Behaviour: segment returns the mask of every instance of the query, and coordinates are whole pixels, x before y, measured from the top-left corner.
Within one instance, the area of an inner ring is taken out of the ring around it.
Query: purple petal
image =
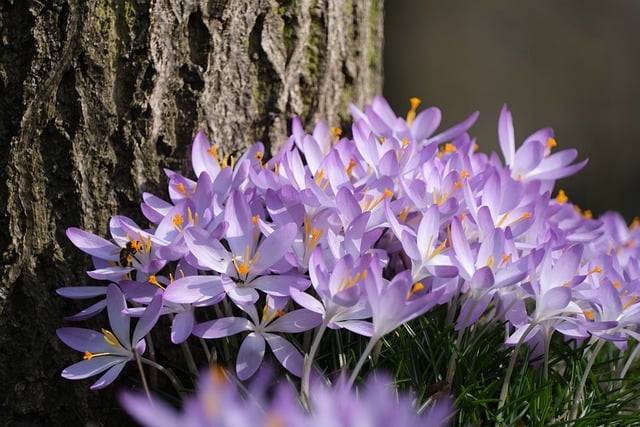
[[[547,291],[542,297],[538,307],[535,308],[542,313],[554,312],[566,308],[571,300],[571,289],[564,287],[554,287]]]
[[[66,298],[73,299],[84,299],[107,295],[106,294],[107,288],[106,286],[73,286],[71,287],[64,287],[56,289],[57,294]]]
[[[344,321],[340,321],[339,324],[341,327],[357,334],[364,336],[369,337],[373,336],[374,329],[372,323],[367,321],[357,320],[348,320]]]
[[[545,146],[541,141],[533,140],[522,145],[515,154],[514,162],[511,169],[522,174],[525,174],[531,171],[538,166],[543,159],[545,154]]]
[[[465,234],[460,221],[457,217],[454,217],[451,222],[451,237],[454,250],[454,255],[462,269],[469,279],[472,276],[475,269],[475,265],[473,257],[466,234]]]
[[[242,306],[255,304],[259,297],[258,292],[254,288],[250,287],[240,287],[231,281],[229,282],[223,282],[223,284],[225,291],[229,297],[233,301],[237,304]]]
[[[534,326],[527,334],[525,337],[524,333],[530,328],[530,324],[526,324],[517,328],[515,332],[505,340],[505,344],[510,345],[516,345],[520,342],[526,342],[530,340],[535,336],[539,329],[538,325]]]
[[[284,332],[293,333],[306,331],[314,328],[320,324],[322,320],[322,316],[317,313],[304,309],[299,309],[287,313],[270,323],[265,329],[271,332]]]
[[[498,133],[501,150],[504,156],[506,165],[512,165],[515,155],[515,139],[512,118],[511,114],[506,105],[504,105],[499,116]]]
[[[171,334],[171,340],[174,344],[178,344],[183,342],[190,336],[194,326],[195,322],[194,316],[192,311],[187,311],[176,314],[172,323]]]
[[[89,388],[93,390],[101,389],[107,386],[113,382],[122,371],[125,367],[125,363],[120,363],[113,366],[93,384]]]
[[[125,346],[130,345],[131,341],[130,334],[130,318],[122,312],[127,308],[125,298],[119,287],[114,284],[109,284],[107,291],[107,308],[109,320],[112,330],[122,345]]]
[[[140,424],[147,427],[172,427],[184,425],[184,421],[182,417],[177,414],[175,410],[160,400],[156,399],[151,403],[145,395],[124,392],[119,395],[119,401],[122,407]]]
[[[102,268],[87,272],[87,275],[97,280],[109,280],[118,281],[124,277],[128,272],[135,270],[130,267],[113,266],[111,267]]]
[[[226,273],[231,263],[231,258],[229,253],[217,239],[210,239],[206,231],[199,229],[189,227],[184,232],[184,238],[188,248],[195,257],[200,265],[206,268],[222,273]]]
[[[268,294],[274,296],[288,297],[290,295],[289,288],[295,283],[300,281],[300,277],[285,275],[270,275],[268,276],[261,276],[251,281],[251,286],[257,289],[259,289]]]
[[[291,250],[296,234],[298,228],[296,224],[290,223],[276,229],[265,239],[261,243],[257,251],[259,255],[253,268],[256,271],[264,271],[273,265],[282,258],[287,251]]]
[[[236,372],[240,380],[245,380],[252,376],[256,372],[263,360],[265,352],[265,341],[263,337],[251,332],[244,340],[241,345],[237,357]]]
[[[299,377],[302,377],[302,369],[304,360],[303,357],[297,349],[289,342],[283,338],[277,335],[265,333],[264,336],[272,351],[280,363],[291,373]]]
[[[147,307],[142,316],[139,320],[134,331],[132,342],[135,345],[147,335],[155,325],[160,315],[161,310],[163,306],[163,300],[162,291],[158,290],[152,301]]]
[[[310,295],[295,288],[290,288],[290,294],[293,300],[301,306],[313,312],[323,315],[325,314],[325,309],[321,302],[316,299]]]
[[[217,297],[224,292],[221,276],[205,275],[187,276],[176,280],[167,287],[164,293],[165,300],[180,304],[197,303],[209,300]]]
[[[251,330],[253,329],[253,325],[248,319],[235,317],[226,317],[194,325],[192,333],[196,336],[203,338],[214,339],[234,335],[241,332]]]
[[[494,276],[492,270],[487,266],[485,266],[475,271],[475,272],[471,280],[473,287],[478,289],[487,289],[494,285]]]
[[[92,353],[104,353],[111,352],[115,349],[105,341],[102,333],[84,328],[70,327],[65,327],[57,330],[56,333],[59,339],[67,345],[75,350],[82,352],[88,351]]]
[[[441,113],[439,109],[435,107],[431,107],[417,114],[411,126],[412,133],[417,141],[428,138],[438,127],[441,121]]]
[[[472,113],[469,117],[462,122],[429,139],[428,142],[430,144],[439,144],[442,142],[450,141],[461,134],[467,131],[475,122],[480,113],[476,111],[477,112]]]
[[[78,362],[64,369],[60,375],[64,378],[74,380],[87,378],[100,373],[115,365],[120,364],[124,365],[127,361],[127,358],[119,356],[98,356],[91,359]]]
[[[107,304],[106,299],[103,299],[73,315],[65,317],[65,320],[72,321],[80,321],[88,319],[96,315],[101,312],[105,308]]]
[[[253,224],[251,212],[249,205],[243,193],[238,190],[232,192],[229,196],[225,210],[224,218],[228,225],[225,238],[229,244],[232,253],[243,254],[247,245],[252,250],[254,245],[253,234]]]
[[[206,172],[212,177],[215,177],[220,170],[220,166],[217,160],[209,151],[211,149],[211,145],[206,135],[202,131],[198,131],[194,139],[192,147],[192,166],[196,176],[199,177],[201,173]]]
[[[173,205],[158,197],[150,193],[144,192],[142,196],[144,202],[141,205],[141,210],[145,217],[150,221],[155,224],[160,223],[166,216],[169,211],[173,206]]]
[[[73,244],[84,252],[98,258],[114,261],[118,261],[120,249],[117,245],[103,238],[75,227],[67,228],[66,234]]]

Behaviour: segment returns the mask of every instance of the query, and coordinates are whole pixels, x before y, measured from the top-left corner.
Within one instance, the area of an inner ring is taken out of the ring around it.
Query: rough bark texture
[[[0,277],[0,425],[113,425],[121,420],[111,392],[89,393],[87,381],[73,382],[60,379],[60,370],[80,357],[57,340],[54,330],[64,324],[62,317],[80,308],[54,295],[58,286],[85,283],[89,259],[68,242],[64,229],[75,225],[106,237],[109,217],[117,212],[139,219],[137,204],[142,190],[163,194],[163,166],[187,173],[189,147],[196,130],[202,128],[224,153],[233,154],[259,139],[272,149],[285,140],[290,117],[300,115],[309,126],[322,117],[338,127],[347,117],[347,101],[363,104],[381,90],[382,0],[321,1],[301,0],[189,0],[2,0],[0,6],[0,169],[5,185],[0,188]]]

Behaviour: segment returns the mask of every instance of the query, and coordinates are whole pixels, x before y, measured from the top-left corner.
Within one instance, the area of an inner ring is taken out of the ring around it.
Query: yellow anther
[[[323,180],[323,176],[324,172],[323,169],[319,169],[316,174],[314,181],[315,182],[317,186],[321,186]]]
[[[479,145],[476,143],[474,143],[473,146],[473,152],[475,152],[479,150]]]
[[[594,315],[593,311],[589,310],[583,312],[584,316],[589,320],[593,320],[594,319]]]
[[[333,138],[334,142],[339,140],[342,134],[342,129],[335,127],[331,127],[330,130],[331,134]]]
[[[416,293],[425,289],[424,285],[420,282],[416,282],[418,283],[413,284],[410,290],[407,292],[406,299],[408,299],[414,295]]]
[[[638,302],[638,296],[632,295],[623,303],[623,310],[625,310],[629,308],[631,306]]]
[[[546,146],[548,148],[552,148],[558,145],[555,139],[551,137],[547,139]]]
[[[185,187],[183,183],[181,183],[181,182],[177,184],[177,190],[184,195],[188,197],[190,196]]]
[[[83,360],[90,360],[94,357],[96,356],[96,355],[87,351],[85,351],[83,356]]]
[[[519,222],[527,219],[531,217],[531,213],[527,212],[526,212],[518,218],[506,225],[510,226]],[[501,227],[509,214],[510,214],[511,211],[509,211],[503,215],[500,220],[496,225],[498,226],[496,227]]]
[[[357,273],[354,277],[350,276],[352,271],[349,271],[342,279],[338,287],[338,291],[342,291],[351,287],[355,285],[360,281],[366,279],[367,275],[367,270]]]
[[[461,189],[462,187],[462,183],[461,181],[457,181],[454,183],[454,187],[457,189]]]
[[[379,137],[378,140],[380,144],[382,144],[386,141],[386,137]]]
[[[182,226],[184,222],[184,219],[180,213],[176,213],[173,217],[172,219],[172,223],[174,227],[178,232],[182,232],[183,231],[183,227]]]
[[[273,321],[275,318],[283,316],[285,312],[281,310],[276,310],[270,314],[269,313],[269,309],[268,305],[265,304],[262,315],[262,320],[267,323]]]
[[[569,200],[564,190],[560,189],[556,197],[556,202],[560,204],[564,204],[565,203]]]
[[[408,125],[412,124],[416,116],[416,112],[417,108],[421,102],[420,98],[414,97],[410,98],[410,109],[407,114],[406,121]]]
[[[500,265],[500,266],[504,266],[503,265],[511,260],[511,256],[510,254],[506,254],[504,255],[503,256]]]
[[[255,154],[255,157],[258,161],[261,166],[262,166],[263,158],[263,153],[259,151],[258,150]]]
[[[252,223],[255,225],[259,224],[258,223],[260,218],[259,215],[254,215],[252,218]]]
[[[211,147],[207,149],[207,150],[214,159],[216,159],[216,161],[218,161],[217,156],[217,147],[215,146],[211,146]]]
[[[238,264],[237,259],[237,255],[234,255],[232,262],[238,273],[244,280],[250,271],[250,270],[257,260],[259,256],[259,253],[256,253],[250,260],[249,255],[249,247],[250,246],[246,245],[242,264]]]
[[[159,283],[156,276],[154,275],[150,275],[148,281],[151,284],[163,290],[165,290],[165,287]]]
[[[187,207],[188,222],[193,224],[195,226],[199,225],[198,224],[198,213],[196,212],[195,214],[192,212],[190,207]]]
[[[122,346],[116,336],[110,331],[103,328],[101,330],[102,334],[103,332],[103,337],[105,341],[106,342],[110,345],[117,348],[122,348]]]
[[[447,153],[451,153],[457,151],[457,149],[454,145],[450,143],[446,143],[444,147],[444,152]]]
[[[409,213],[409,209],[410,208],[406,207],[402,209],[398,215],[399,220],[403,222],[405,222]]]
[[[462,212],[464,213],[461,213],[460,218],[461,223],[466,217],[467,213],[466,212]]]
[[[595,267],[586,274],[595,274],[593,273],[601,274],[603,271],[601,267],[599,266],[597,266]]]
[[[465,169],[463,169],[460,173],[460,175],[462,179],[467,179],[471,177],[472,175]]]
[[[401,148],[402,146],[402,148],[406,148],[409,144],[410,141],[409,140],[407,137],[403,137],[402,140]]]
[[[639,225],[640,227],[640,218],[636,216],[633,220],[629,227],[632,230],[636,229]]]
[[[391,190],[387,189],[385,189],[383,193],[383,194],[385,198],[389,198],[393,196],[393,192]]]
[[[442,251],[446,249],[448,239],[446,238],[432,251],[434,252],[429,253],[429,249],[431,248],[433,239],[434,236],[431,236],[427,245],[427,249],[426,251],[427,257],[429,260],[433,259],[436,255],[440,254]]]
[[[583,213],[583,217],[586,219],[591,219],[593,215],[591,210],[585,210]]]
[[[495,260],[492,254],[487,260],[486,266],[492,269],[494,265]]]
[[[616,280],[617,281],[614,281],[612,285],[614,286],[614,288],[619,290],[621,285],[620,286],[620,282]]]
[[[353,171],[353,170],[357,165],[356,161],[352,158],[351,158],[347,167],[346,170],[347,175],[351,175]]]

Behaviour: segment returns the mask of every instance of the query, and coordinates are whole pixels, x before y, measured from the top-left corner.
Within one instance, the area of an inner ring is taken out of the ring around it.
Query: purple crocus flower
[[[498,128],[498,133],[501,149],[504,156],[506,165],[510,167],[512,175],[515,179],[525,181],[537,180],[553,182],[558,179],[574,174],[586,165],[587,159],[575,164],[571,164],[577,156],[577,150],[573,149],[562,150],[551,155],[551,149],[557,145],[552,130],[548,128],[539,130],[527,138],[519,149],[515,150],[515,141],[513,125],[511,114],[506,105],[501,109]]]
[[[155,398],[150,401],[145,395],[125,392],[120,395],[120,403],[134,419],[145,427],[174,427],[246,426],[263,427],[275,426],[288,427],[308,426],[313,427],[353,427],[357,426],[380,427],[395,425],[406,427],[432,426],[443,427],[451,424],[452,408],[450,399],[444,398],[434,402],[422,414],[417,414],[410,396],[399,394],[393,388],[392,383],[383,373],[371,378],[355,392],[346,387],[344,382],[331,386],[321,382],[315,384],[310,399],[311,410],[307,411],[300,405],[290,384],[286,382],[279,383],[268,392],[273,380],[272,376],[263,375],[249,384],[249,400],[219,367],[210,371],[201,373],[197,395],[189,397],[184,401],[182,413]]]
[[[528,273],[528,259],[524,257],[518,260],[512,260],[513,255],[518,256],[515,247],[509,248],[505,238],[505,233],[499,228],[495,229],[487,235],[477,248],[477,252],[473,251],[468,241],[459,218],[454,217],[451,224],[451,237],[454,250],[453,258],[458,266],[460,275],[464,282],[462,290],[466,297],[461,309],[456,329],[464,328],[476,322],[490,303],[498,289],[515,284],[525,278]]]
[[[143,354],[146,347],[144,338],[154,326],[159,316],[162,305],[162,297],[159,290],[138,322],[132,336],[130,332],[130,318],[123,312],[127,308],[124,296],[116,284],[111,284],[107,289],[107,303],[108,315],[112,331],[102,329],[101,333],[83,328],[69,327],[57,329],[57,336],[70,347],[84,353],[83,360],[65,368],[62,372],[63,377],[69,379],[82,379],[96,375],[106,371],[90,388],[95,389],[101,389],[113,382],[128,362],[134,359],[136,353]]]
[[[254,305],[238,305],[243,311],[249,315],[249,319],[238,317],[227,317],[201,323],[196,325],[193,329],[193,334],[202,338],[212,339],[230,336],[245,331],[249,332],[242,342],[237,356],[236,373],[241,380],[247,379],[255,373],[262,363],[265,353],[265,343],[268,343],[273,353],[281,364],[291,373],[298,376],[302,376],[303,357],[292,343],[281,337],[276,333],[295,333],[307,331],[317,326],[321,321],[321,317],[317,314],[306,309],[299,309],[286,313],[282,310],[287,301],[281,298],[275,299],[267,295],[266,302],[261,319]]]
[[[447,239],[440,240],[441,222],[440,212],[436,204],[430,205],[424,212],[416,233],[409,227],[400,223],[392,210],[388,199],[385,199],[385,210],[390,227],[401,243],[404,250],[411,261],[411,269],[413,280],[417,282],[429,276],[451,278],[458,274],[458,269],[453,264],[448,253]]]
[[[583,245],[574,245],[564,251],[560,257],[554,262],[551,249],[547,248],[540,269],[539,274],[534,270],[535,266],[530,266],[530,275],[531,279],[530,288],[532,296],[535,300],[535,308],[529,319],[517,325],[515,331],[506,341],[506,345],[515,345],[520,342],[531,342],[539,333],[545,344],[555,329],[562,329],[564,322],[576,323],[571,314],[584,312],[572,299],[572,287],[580,283],[585,278],[576,274],[583,250]],[[585,338],[589,335],[585,333],[581,336]]]

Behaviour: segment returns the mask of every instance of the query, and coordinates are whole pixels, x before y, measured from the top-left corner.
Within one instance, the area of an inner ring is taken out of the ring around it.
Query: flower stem
[[[309,395],[310,381],[310,375],[313,364],[314,359],[319,346],[319,344],[327,326],[327,322],[325,319],[322,323],[318,329],[308,354],[305,357],[304,361],[302,377],[301,382],[301,394],[304,400],[308,402]]]
[[[170,370],[159,364],[154,361],[142,357],[138,359],[142,362],[152,367],[165,374],[180,397],[184,397],[185,392],[184,387],[178,378]]]
[[[134,349],[133,353],[134,353],[136,361],[140,374],[144,390],[147,397],[150,403],[152,403],[152,401],[149,389],[143,367],[142,366],[141,360],[140,356],[136,350]]]
[[[518,341],[516,345],[506,372],[505,377],[501,391],[500,398],[498,406],[498,410],[504,407],[510,383],[510,380],[514,370],[518,354],[519,354],[520,348],[525,339],[534,327],[535,327],[536,323],[531,323],[525,331],[521,338]]]
[[[375,345],[378,342],[379,338],[374,335],[369,341],[355,367],[351,375],[347,384],[347,390],[351,388],[356,379],[358,374]]]
[[[574,397],[572,408],[570,413],[569,420],[575,420],[578,412],[581,401],[582,395],[587,378],[590,371],[593,365],[598,354],[602,348],[606,340],[600,339],[595,348],[589,357],[588,361],[577,389],[576,390]]]

